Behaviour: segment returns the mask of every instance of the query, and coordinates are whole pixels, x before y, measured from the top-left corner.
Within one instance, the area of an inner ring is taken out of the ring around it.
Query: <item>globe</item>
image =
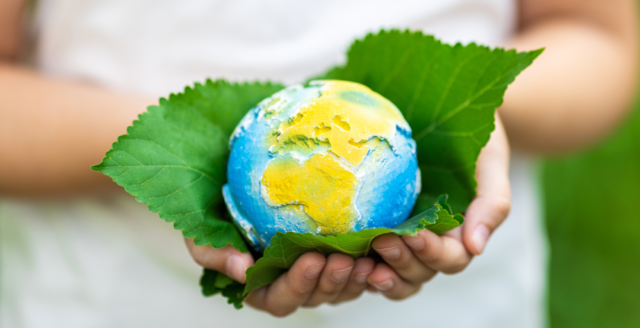
[[[235,224],[257,251],[270,245],[271,238],[278,232],[296,232],[320,235],[334,235],[381,227],[395,227],[407,219],[411,212],[421,188],[420,172],[417,163],[415,142],[411,137],[411,130],[401,113],[390,101],[361,84],[343,81],[321,80],[302,85],[294,85],[280,91],[261,102],[242,119],[230,138],[230,154],[227,170],[228,182],[223,188],[223,197]]]

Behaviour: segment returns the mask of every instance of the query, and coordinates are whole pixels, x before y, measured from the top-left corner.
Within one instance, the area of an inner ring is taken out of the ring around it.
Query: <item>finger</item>
[[[477,195],[468,208],[466,212],[465,222],[463,226],[463,236],[464,244],[471,253],[477,255],[482,253],[491,234],[506,218],[510,210],[511,194],[508,174],[509,166],[509,148],[506,136],[500,119],[496,114],[496,128],[492,134],[488,144],[484,147],[479,156],[476,169]]]
[[[406,245],[410,248],[415,256],[426,266],[436,271],[441,271],[445,273],[456,273],[462,271],[470,262],[473,256],[468,251],[461,240],[461,229],[457,228],[442,236],[439,236],[428,230],[419,231],[415,236],[403,236],[402,239]]]
[[[373,286],[386,297],[393,300],[397,300],[404,299],[416,293],[420,288],[422,284],[412,284],[400,278],[391,267],[384,263],[378,263],[368,279],[369,284]]]
[[[193,240],[185,238],[185,242],[192,257],[196,263],[205,268],[211,269],[225,274],[231,278],[241,283],[246,283],[246,269],[254,264],[254,260],[250,253],[243,253],[229,245],[223,248],[214,248],[209,245],[201,246],[196,246]]]
[[[332,301],[339,296],[348,281],[355,263],[354,259],[347,255],[336,253],[337,254],[332,254],[327,258],[327,262],[321,275],[317,286],[311,296],[304,305],[307,306],[316,306],[323,303]]]
[[[300,306],[306,302],[315,289],[326,262],[326,258],[322,255],[318,253],[307,253],[300,256],[289,270],[278,278],[269,286],[255,291],[249,294],[246,300],[247,303],[259,309],[264,310],[276,316],[281,317],[291,314]]]
[[[359,297],[366,289],[368,287],[367,280],[369,276],[373,271],[375,266],[375,262],[373,259],[365,257],[356,259],[351,275],[347,284],[343,289],[339,296],[330,302],[335,304],[355,299]]]
[[[375,238],[371,246],[399,276],[405,280],[413,284],[426,282],[432,278],[436,273],[436,271],[428,267],[417,258],[400,237],[394,234],[386,234]]]

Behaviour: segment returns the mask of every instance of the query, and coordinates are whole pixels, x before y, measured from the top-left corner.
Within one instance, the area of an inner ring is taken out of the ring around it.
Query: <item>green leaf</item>
[[[237,282],[223,274],[209,269],[204,269],[203,276],[201,277],[200,284],[202,288],[202,292],[204,296],[209,297],[221,293],[223,296],[228,298],[228,303],[233,305],[236,309],[240,309],[243,307],[242,302],[244,299],[244,293],[245,285]]]
[[[367,254],[373,238],[384,233],[408,234],[425,228],[440,234],[460,225],[464,219],[457,213],[464,211],[475,194],[475,163],[492,130],[495,109],[500,105],[507,85],[540,54],[542,50],[523,53],[486,48],[475,44],[450,46],[417,32],[382,31],[355,42],[349,49],[347,65],[332,69],[320,78],[347,80],[362,83],[395,103],[412,127],[418,150],[418,161],[422,174],[422,192],[417,201],[413,213],[422,213],[393,229],[375,229],[342,235],[322,237],[306,234],[289,233],[276,235],[264,255],[248,272],[246,288],[221,274],[206,270],[201,282],[205,296],[222,292],[237,307],[241,306],[243,295],[258,287],[271,283],[304,252],[319,251],[325,254],[342,252],[355,257]],[[233,84],[220,80],[207,82],[160,100],[159,106],[150,106],[113,146],[101,163],[91,168],[109,176],[153,211],[199,245],[208,244],[217,248],[231,245],[244,252],[248,251],[243,239],[230,221],[221,196],[221,187],[226,181],[226,165],[228,154],[228,138],[245,113],[263,99],[282,89],[283,85],[266,83]],[[451,195],[451,206],[437,197],[445,193]]]
[[[156,212],[165,221],[174,222],[174,227],[181,230],[185,237],[194,238],[196,245],[209,245],[219,248],[229,244],[246,253],[247,248],[241,236],[229,220],[221,195],[221,187],[226,181],[226,165],[228,154],[228,139],[235,127],[245,114],[260,101],[283,88],[280,84],[260,83],[233,84],[220,80],[213,82],[209,80],[204,84],[196,84],[194,88],[187,87],[183,93],[171,95],[168,100],[161,98],[159,106],[150,106],[128,130],[126,135],[120,136],[101,163],[91,168],[109,176],[140,202],[147,204],[152,212]]]
[[[335,68],[314,79],[333,79],[354,81],[366,85],[390,100],[400,109],[413,131],[413,137],[417,144],[418,161],[422,175],[422,193],[418,199],[414,213],[429,207],[437,195],[448,193],[454,213],[463,212],[475,195],[475,164],[481,149],[487,142],[494,127],[494,112],[502,103],[505,90],[520,72],[532,63],[542,50],[518,53],[512,50],[492,49],[474,44],[453,46],[442,43],[431,36],[416,32],[391,30],[368,35],[362,40],[355,41],[348,52],[346,65]]]

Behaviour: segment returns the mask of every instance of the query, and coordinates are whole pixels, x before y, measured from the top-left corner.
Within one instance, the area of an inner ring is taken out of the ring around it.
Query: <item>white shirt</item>
[[[248,308],[236,312],[222,297],[203,298],[197,282],[202,270],[190,259],[179,232],[125,194],[104,199],[80,198],[57,201],[0,199],[0,327],[19,327],[309,327],[541,327],[544,322],[542,293],[545,270],[545,250],[528,160],[516,157],[512,163],[513,213],[491,239],[483,255],[475,259],[463,273],[453,276],[440,275],[424,286],[421,293],[403,302],[391,302],[378,295],[368,295],[348,304],[300,310],[284,320]],[[216,0],[45,0],[40,3],[34,25],[38,34],[36,59],[40,70],[52,76],[89,81],[114,89],[162,97],[208,77],[235,80],[274,80],[290,85],[345,61],[345,51],[352,40],[383,28],[418,28],[448,42],[471,42],[497,46],[510,35],[515,25],[515,3],[511,0],[384,1]]]

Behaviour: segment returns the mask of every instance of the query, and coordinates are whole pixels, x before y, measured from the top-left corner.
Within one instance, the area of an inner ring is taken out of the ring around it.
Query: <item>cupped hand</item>
[[[375,264],[371,258],[353,259],[345,254],[333,254],[327,257],[317,253],[307,253],[301,256],[290,269],[270,285],[257,289],[250,293],[245,301],[249,305],[277,316],[285,316],[295,312],[297,308],[305,306],[313,307],[323,303],[339,303],[358,298],[367,288],[379,291],[389,299],[403,299],[415,293],[439,271],[450,274],[462,271],[470,262],[474,256],[482,253],[490,235],[504,220],[509,213],[511,200],[508,176],[509,158],[509,147],[501,120],[496,116],[496,128],[487,144],[480,153],[476,167],[477,195],[468,208],[464,225],[441,236],[426,230],[418,232],[415,236],[399,236],[392,234],[383,235],[375,239],[372,246],[386,262]],[[246,283],[246,269],[255,263],[250,253],[243,253],[230,246],[218,249],[207,246],[195,246],[192,239],[186,239],[187,245],[194,260],[203,267],[221,272],[241,283]]]
[[[367,288],[367,279],[374,269],[375,263],[371,258],[361,258],[355,259],[343,254],[333,254],[327,257],[321,254],[313,252],[305,254],[298,258],[291,268],[270,285],[254,290],[247,296],[245,303],[276,316],[283,317],[295,312],[299,307],[312,307],[325,303],[335,304],[355,299],[361,295]],[[189,251],[196,263],[206,268],[221,272],[241,283],[246,283],[246,269],[255,262],[249,253],[243,253],[230,246],[218,249],[208,246],[196,246],[192,239],[185,239]]]
[[[482,150],[478,158],[475,177],[477,181],[477,194],[465,213],[465,223],[460,227],[439,236],[427,230],[420,231],[414,236],[399,236],[392,234],[383,235],[375,239],[372,246],[381,256],[386,263],[378,263],[367,282],[387,298],[397,300],[406,298],[414,294],[439,271],[449,274],[460,272],[469,264],[474,255],[481,255],[490,236],[506,218],[510,210],[511,196],[508,174],[509,166],[509,145],[500,119],[496,114],[496,127],[488,143]]]

